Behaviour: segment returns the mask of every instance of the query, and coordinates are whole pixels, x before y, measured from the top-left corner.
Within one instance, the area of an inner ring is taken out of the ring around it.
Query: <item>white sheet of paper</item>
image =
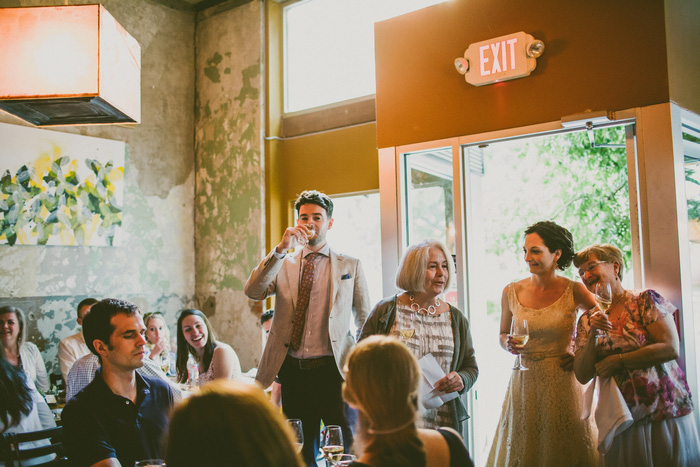
[[[449,401],[458,397],[458,392],[445,393],[434,388],[435,383],[441,379],[446,375],[432,354],[427,354],[421,358],[418,362],[423,375],[421,382],[420,392],[422,405],[427,409],[435,408],[440,406]]]

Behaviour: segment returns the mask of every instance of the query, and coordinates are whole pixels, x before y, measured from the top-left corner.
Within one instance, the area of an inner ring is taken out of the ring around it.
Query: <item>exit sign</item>
[[[465,74],[465,80],[472,85],[480,86],[528,76],[536,68],[536,58],[540,56],[544,49],[543,41],[536,40],[530,35],[523,32],[518,32],[512,34],[472,44],[468,48],[464,55],[464,59],[460,58],[455,61],[455,65],[460,73]]]

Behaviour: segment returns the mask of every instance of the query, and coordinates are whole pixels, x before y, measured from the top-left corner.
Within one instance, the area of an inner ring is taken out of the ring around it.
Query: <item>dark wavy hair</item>
[[[33,406],[33,402],[24,372],[15,368],[5,357],[3,348],[0,345],[0,425],[0,433],[4,433],[8,429],[16,425],[31,412]]]
[[[199,357],[194,349],[189,344],[185,338],[182,328],[183,319],[189,316],[197,316],[201,318],[205,324],[208,332],[208,338],[204,348],[204,352],[202,360],[202,368],[208,368],[213,357],[213,353],[216,346],[216,335],[211,326],[206,316],[203,312],[197,309],[183,309],[179,315],[177,323],[177,347],[176,360],[177,380],[180,384],[187,382],[188,376],[187,365],[188,355],[190,354],[199,362]]]
[[[301,193],[295,202],[295,209],[298,215],[301,206],[305,204],[315,204],[325,209],[328,219],[332,218],[333,210],[333,203],[330,197],[323,193],[316,190],[306,190]]]
[[[541,237],[546,247],[553,253],[557,250],[561,250],[561,255],[557,261],[557,265],[558,269],[563,270],[567,269],[572,263],[575,252],[572,234],[565,228],[551,221],[540,221],[528,227],[525,231],[525,235],[536,233]]]

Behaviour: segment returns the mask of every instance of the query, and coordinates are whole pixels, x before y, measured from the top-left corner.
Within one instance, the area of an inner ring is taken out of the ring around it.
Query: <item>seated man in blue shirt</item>
[[[169,412],[173,402],[173,394],[168,384],[160,379],[142,375],[134,371],[143,365],[146,342],[144,338],[145,328],[139,308],[124,300],[106,299],[94,304],[83,323],[83,331],[88,348],[101,360],[101,366],[92,382],[69,401],[62,413],[64,432],[64,443],[68,457],[76,467],[89,466],[133,466],[136,461],[147,459],[163,458],[161,440],[167,429]]]

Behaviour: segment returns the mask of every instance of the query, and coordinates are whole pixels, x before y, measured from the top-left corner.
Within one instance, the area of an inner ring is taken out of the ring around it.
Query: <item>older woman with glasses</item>
[[[581,383],[586,383],[597,375],[603,378],[614,378],[633,420],[632,426],[615,436],[608,451],[601,455],[601,464],[613,466],[640,465],[666,465],[681,466],[700,465],[700,442],[692,414],[693,408],[690,391],[684,374],[677,362],[679,354],[679,339],[673,317],[676,307],[654,290],[626,290],[622,285],[624,262],[621,251],[613,245],[604,244],[589,246],[575,255],[574,262],[587,288],[593,292],[597,285],[610,285],[611,303],[606,313],[597,308],[588,311],[579,319],[574,364],[574,372]],[[600,396],[599,405],[606,403],[604,393]]]

